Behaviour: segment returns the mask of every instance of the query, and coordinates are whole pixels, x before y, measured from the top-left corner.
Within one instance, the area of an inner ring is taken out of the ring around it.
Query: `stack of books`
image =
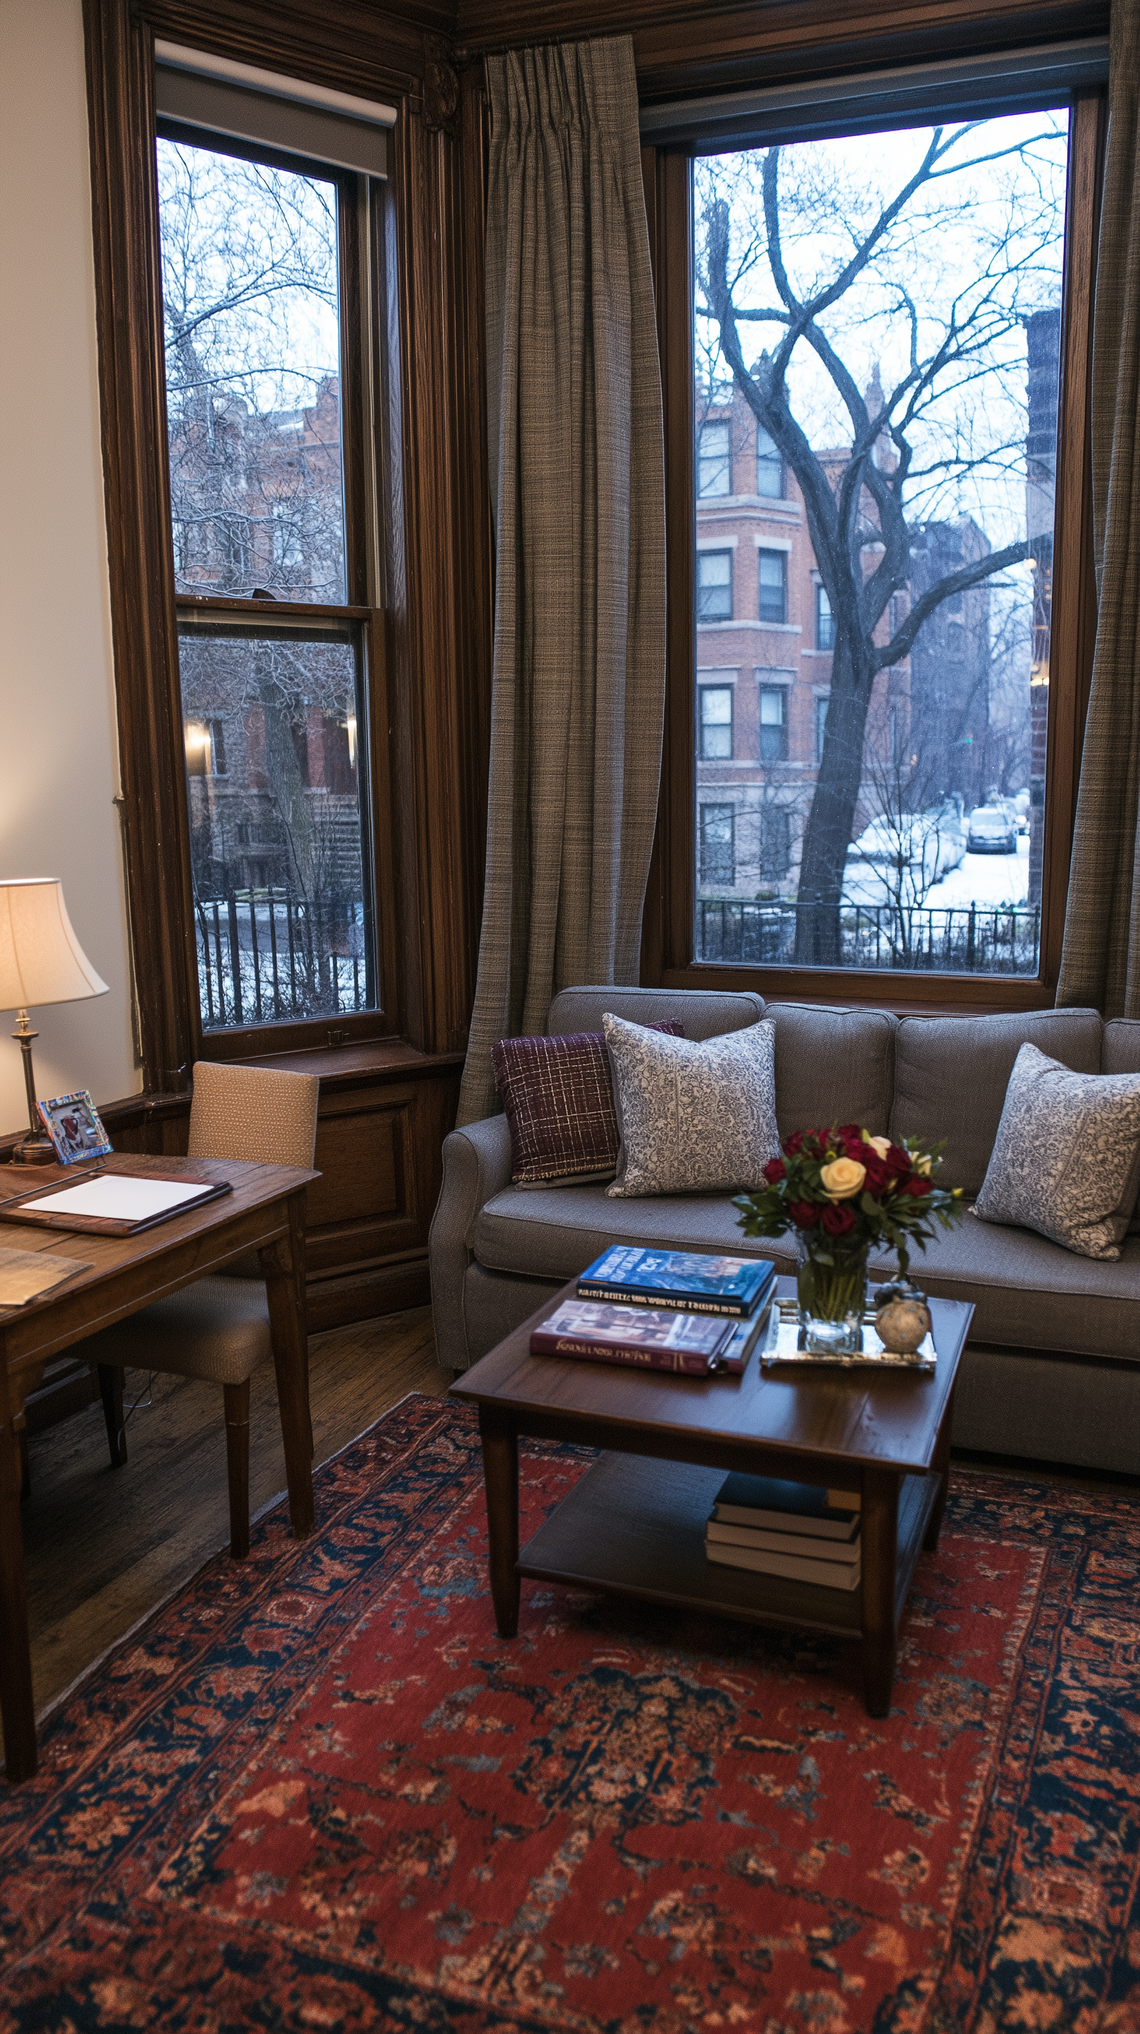
[[[588,1267],[577,1283],[577,1298],[565,1302],[530,1335],[532,1354],[565,1356],[701,1375],[741,1372],[767,1319],[774,1282],[772,1261],[614,1246]]]
[[[860,1495],[855,1493],[734,1473],[722,1484],[706,1526],[706,1554],[709,1561],[835,1589],[852,1590],[860,1580]]]

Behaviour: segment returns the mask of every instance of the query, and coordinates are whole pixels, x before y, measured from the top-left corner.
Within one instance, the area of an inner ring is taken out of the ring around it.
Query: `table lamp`
[[[13,1149],[12,1162],[30,1164],[54,1162],[55,1150],[40,1121],[37,1110],[31,1046],[38,1033],[28,1026],[28,1006],[72,1001],[108,993],[108,987],[95,972],[80,946],[70,923],[59,879],[0,880],[0,1010],[16,1010],[19,1022],[12,1035],[21,1046],[31,1134]]]

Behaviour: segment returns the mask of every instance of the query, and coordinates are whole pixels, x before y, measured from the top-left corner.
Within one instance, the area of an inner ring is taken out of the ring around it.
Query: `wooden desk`
[[[889,1714],[898,1625],[918,1552],[936,1547],[946,1499],[953,1387],[974,1307],[932,1299],[935,1374],[849,1369],[763,1371],[755,1349],[742,1375],[700,1378],[529,1353],[530,1330],[577,1288],[572,1281],[452,1385],[451,1395],[478,1406],[487,1500],[490,1579],[498,1632],[505,1640],[517,1635],[521,1576],[624,1594],[734,1618],[828,1633],[860,1641],[866,1708],[873,1718]],[[861,1491],[862,1574],[857,1588],[845,1592],[707,1562],[703,1526],[726,1470]],[[520,1552],[518,1493],[519,1435],[583,1443],[606,1451]],[[781,1292],[795,1291],[791,1279],[780,1279]]]
[[[20,1441],[26,1397],[39,1383],[45,1363],[59,1351],[255,1249],[265,1272],[293,1535],[305,1539],[314,1529],[304,1295],[304,1188],[318,1174],[299,1168],[230,1161],[114,1155],[98,1162],[105,1168],[134,1175],[186,1173],[230,1182],[234,1191],[205,1206],[126,1239],[65,1232],[0,1221],[0,1245],[65,1255],[91,1267],[72,1282],[20,1308],[0,1310],[0,1702],[9,1782],[26,1779],[36,1771],[36,1746],[20,1514]],[[82,1175],[84,1168],[2,1166],[0,1170],[0,1199]]]

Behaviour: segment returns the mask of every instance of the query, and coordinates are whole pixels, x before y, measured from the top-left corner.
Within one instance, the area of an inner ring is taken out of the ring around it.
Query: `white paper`
[[[109,1174],[104,1174],[64,1190],[23,1202],[22,1206],[29,1210],[132,1222],[144,1221],[198,1200],[213,1189],[200,1183],[185,1183]]]

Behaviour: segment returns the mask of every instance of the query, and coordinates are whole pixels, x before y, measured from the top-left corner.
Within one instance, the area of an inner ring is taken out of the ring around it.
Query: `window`
[[[822,761],[829,697],[817,695],[814,702],[815,716],[815,761],[817,768]]]
[[[733,752],[733,688],[703,685],[699,689],[700,733],[700,757],[706,761],[731,759]]]
[[[816,646],[822,651],[831,651],[834,647],[834,632],[830,601],[826,588],[818,582],[815,589],[816,603]]]
[[[1077,762],[1065,733],[1044,742],[1045,702],[1074,728],[1090,659],[1080,505],[1088,474],[1084,356],[1076,336],[1087,328],[1093,185],[1102,102],[1081,84],[1063,105],[1025,89],[1012,112],[971,99],[929,109],[927,127],[908,115],[911,81],[882,88],[883,126],[845,134],[839,94],[833,132],[760,89],[751,146],[716,152],[714,112],[673,109],[674,145],[700,132],[685,188],[664,163],[661,256],[671,271],[665,348],[675,387],[678,348],[687,347],[696,405],[732,383],[734,405],[755,419],[758,461],[787,418],[798,427],[786,507],[739,504],[732,534],[756,545],[759,625],[786,628],[804,595],[814,603],[813,649],[836,657],[844,691],[843,742],[824,740],[829,702],[815,694],[807,658],[780,699],[760,695],[756,773],[778,761],[803,773],[790,815],[802,885],[782,924],[742,921],[734,953],[791,969],[893,973],[894,987],[860,989],[916,1005],[937,1000],[934,976],[994,976],[993,1008],[1048,1007],[1059,961],[1069,830]],[[908,820],[922,931],[880,913],[876,948],[840,908],[851,840],[834,837],[835,810],[850,811],[853,836],[889,810]],[[668,980],[696,982],[691,967],[727,960],[723,942],[702,953],[700,916],[690,907],[701,851],[673,805],[661,949]],[[1028,799],[1032,825],[1003,896],[955,843],[959,818],[994,785]],[[1064,587],[1071,660],[1063,675],[1042,647],[1056,625],[1052,589]],[[692,248],[691,324],[684,328],[671,273]],[[841,191],[847,236],[841,251],[828,227]],[[936,820],[943,853],[924,860],[920,843]],[[1064,778],[1039,797],[1044,754]],[[648,127],[670,145],[666,109]],[[789,757],[791,728],[803,728],[803,749]],[[1038,842],[1050,840],[1052,861],[1038,864]],[[688,438],[678,425],[670,442],[683,453]],[[743,796],[750,764],[737,754]],[[679,706],[669,741],[685,729]]]
[[[785,481],[783,460],[770,434],[762,426],[757,429],[757,495],[774,499],[783,499],[785,492]]]
[[[700,880],[703,885],[733,886],[736,880],[735,859],[735,813],[731,804],[702,804],[700,808]]]
[[[791,817],[787,807],[768,805],[761,808],[760,823],[760,879],[766,883],[781,882],[788,876],[791,864]]]
[[[785,552],[762,549],[758,551],[759,603],[759,618],[762,622],[784,624],[787,619],[787,561]]]
[[[702,623],[730,620],[733,614],[732,585],[732,550],[702,550],[697,553],[697,620]]]
[[[700,432],[698,458],[698,493],[701,497],[730,495],[731,491],[731,458],[730,427],[728,422],[713,422],[704,424]]]
[[[361,583],[362,530],[346,514],[345,412],[361,427],[359,378],[342,324],[348,246],[356,235],[363,179],[164,118],[156,141],[172,526],[200,1022],[206,1032],[365,1013],[378,1007],[372,837],[367,797],[368,635],[365,617],[351,606],[350,584]]]
[[[787,693],[785,687],[760,686],[759,694],[760,763],[771,764],[785,760],[788,752],[787,745],[786,707]]]

